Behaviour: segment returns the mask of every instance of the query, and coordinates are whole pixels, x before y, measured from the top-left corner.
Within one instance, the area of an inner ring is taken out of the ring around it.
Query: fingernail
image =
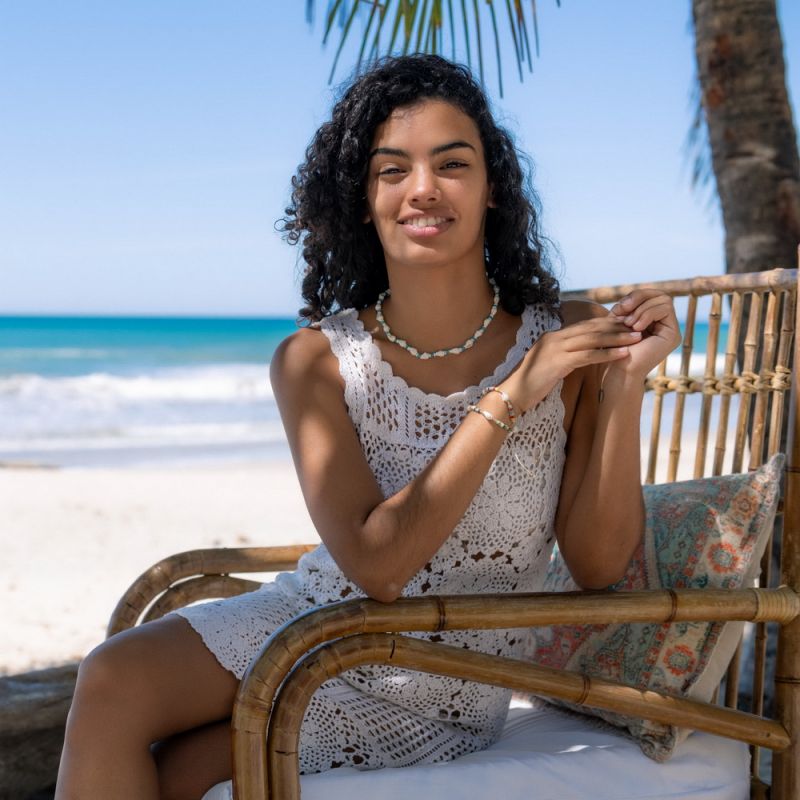
[[[629,334],[632,337],[638,337],[642,335],[641,332],[637,331],[630,331]]]
[[[624,318],[624,323],[630,325],[633,321],[634,317],[631,315],[628,316]]]

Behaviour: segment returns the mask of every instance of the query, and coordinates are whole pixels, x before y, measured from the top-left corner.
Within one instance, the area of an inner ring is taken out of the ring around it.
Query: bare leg
[[[172,616],[116,635],[95,649],[81,664],[73,704],[70,711],[56,791],[57,800],[86,800],[90,798],[114,798],[118,800],[160,800],[159,778],[151,747],[152,743],[229,718],[238,684],[236,677],[220,666],[188,623],[180,617]],[[206,786],[195,799],[216,782],[230,775],[229,744],[219,734],[210,738],[199,731],[204,757],[193,762],[192,783]]]
[[[222,781],[230,780],[232,773],[230,720],[224,720],[173,737],[156,745],[153,750],[157,767],[161,800],[199,800],[210,787]],[[198,770],[198,765],[203,765],[202,770]]]

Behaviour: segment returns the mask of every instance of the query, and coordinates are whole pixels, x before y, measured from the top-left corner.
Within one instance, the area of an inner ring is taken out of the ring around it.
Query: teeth
[[[420,217],[407,220],[405,224],[415,227],[426,227],[435,225],[440,223],[446,221],[446,218],[440,217]]]

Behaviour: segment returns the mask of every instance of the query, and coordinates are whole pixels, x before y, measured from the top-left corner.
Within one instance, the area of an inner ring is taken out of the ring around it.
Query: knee
[[[76,688],[76,695],[83,697],[104,701],[117,694],[122,690],[125,684],[126,661],[117,642],[112,638],[95,647],[83,660],[79,667]]]
[[[107,640],[95,648],[84,658],[79,667],[71,716],[89,714],[95,723],[99,717],[110,719],[145,702],[142,670],[143,656],[134,637],[120,634]]]

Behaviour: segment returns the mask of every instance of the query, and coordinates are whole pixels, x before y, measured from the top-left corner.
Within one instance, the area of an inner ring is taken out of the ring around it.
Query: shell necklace
[[[493,289],[494,295],[493,303],[489,313],[480,326],[463,344],[456,347],[425,352],[421,352],[416,348],[409,345],[407,341],[393,334],[382,313],[383,302],[391,293],[389,289],[380,294],[375,306],[376,318],[388,340],[406,350],[413,356],[419,359],[426,360],[433,358],[438,358],[462,353],[473,346],[483,334],[496,315],[498,309],[500,292],[494,280],[490,276],[488,280]]]

